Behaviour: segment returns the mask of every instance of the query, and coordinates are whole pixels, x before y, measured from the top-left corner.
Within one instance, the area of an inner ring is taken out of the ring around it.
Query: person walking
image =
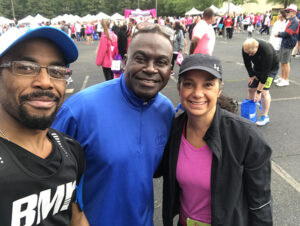
[[[173,55],[172,60],[171,75],[174,75],[174,67],[178,54],[183,54],[184,46],[184,36],[181,28],[180,23],[179,21],[176,21],[174,25],[174,31],[175,29],[173,44]]]
[[[270,182],[271,172],[270,158],[272,150],[256,126],[248,120],[221,108],[218,104],[222,89],[222,66],[220,60],[215,57],[203,54],[195,54],[186,57],[180,67],[178,83],[178,88],[181,104],[185,111],[175,118],[160,169],[163,174],[163,226],[173,226],[173,216],[179,215],[178,226],[200,225],[205,226],[273,226]]]
[[[231,39],[232,37],[233,22],[230,15],[228,15],[226,19],[224,24],[226,32],[226,37],[227,39]]]
[[[102,26],[104,31],[102,35],[101,36],[98,48],[96,60],[96,65],[98,66],[102,66],[102,68],[104,75],[106,81],[109,80],[113,79],[113,74],[111,70],[112,60],[113,60],[112,55],[113,48],[117,48],[117,38],[116,34],[115,34],[109,30],[109,26],[110,22],[109,20],[102,20]]]

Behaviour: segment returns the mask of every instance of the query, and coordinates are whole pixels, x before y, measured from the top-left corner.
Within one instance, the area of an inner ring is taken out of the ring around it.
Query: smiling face
[[[155,33],[140,33],[132,39],[128,51],[128,55],[125,61],[126,64],[125,69],[125,80],[126,84],[131,91],[138,97],[145,100],[148,100],[154,97],[159,91],[165,87],[169,79],[170,75],[172,54],[173,49],[171,44],[169,40],[161,34]]]
[[[0,108],[1,114],[5,114],[27,127],[33,129],[39,129],[43,130],[49,127],[54,119],[59,107],[63,102],[66,85],[65,80],[58,80],[49,78],[46,68],[41,68],[40,73],[35,76],[25,76],[13,74],[12,69],[10,68],[3,68],[0,72]],[[1,64],[7,63],[10,61],[28,61],[37,63],[43,66],[56,65],[64,66],[65,65],[63,56],[59,49],[52,43],[43,39],[31,39],[18,45],[9,51],[5,56],[1,58]]]
[[[187,114],[191,117],[204,117],[208,119],[212,119],[214,115],[216,108],[217,100],[221,93],[220,80],[215,77],[209,73],[205,71],[201,70],[192,70],[185,73],[180,81],[179,88],[179,94],[181,103],[186,110]]]

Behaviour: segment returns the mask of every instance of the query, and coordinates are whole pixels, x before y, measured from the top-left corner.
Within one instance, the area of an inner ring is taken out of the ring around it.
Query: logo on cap
[[[219,72],[220,72],[220,67],[216,64],[214,64],[214,69]]]

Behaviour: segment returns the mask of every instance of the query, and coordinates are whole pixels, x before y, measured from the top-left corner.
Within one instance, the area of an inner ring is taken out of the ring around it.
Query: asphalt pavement
[[[272,175],[271,186],[273,198],[273,217],[275,226],[300,226],[300,58],[293,58],[291,63],[290,86],[286,87],[276,87],[274,83],[270,90],[272,101],[269,114],[271,122],[266,126],[261,128],[265,138],[271,146],[273,150],[272,157]],[[213,54],[221,59],[223,67],[224,93],[240,102],[247,97],[247,84],[248,76],[244,66],[241,51],[243,41],[247,38],[247,33],[234,33],[232,40],[227,40],[222,37],[217,37],[214,53]],[[101,69],[95,65],[96,52],[98,47],[99,42],[95,41],[88,45],[85,41],[80,42],[76,42],[79,50],[79,59],[72,66],[74,82],[68,85],[66,98],[82,89],[105,80]],[[162,226],[161,214],[162,200],[162,179],[154,179],[155,201],[154,225]],[[175,69],[175,75],[171,77],[168,84],[162,92],[172,100],[175,107],[179,101],[176,85],[178,68],[176,64]],[[254,33],[254,37],[268,40],[270,36]]]

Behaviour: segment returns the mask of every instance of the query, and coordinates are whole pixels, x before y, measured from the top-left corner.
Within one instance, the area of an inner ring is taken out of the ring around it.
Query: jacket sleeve
[[[96,64],[97,66],[101,66],[102,65],[104,60],[105,54],[107,50],[108,45],[107,44],[108,39],[102,36],[105,36],[103,35],[102,35],[99,43],[98,52],[97,50]]]
[[[258,74],[259,80],[262,84],[265,84],[268,77],[272,69],[273,59],[274,61],[274,55],[273,57],[274,52],[272,52],[272,48],[274,48],[270,45],[265,45],[263,48],[262,56],[263,64],[262,70],[258,72],[255,72]]]
[[[249,55],[245,53],[243,49],[242,50],[242,54],[244,63],[247,71],[249,75],[249,77],[253,77],[255,74],[255,73],[252,67],[251,61]]]
[[[298,28],[298,24],[297,20],[296,22],[293,20],[291,20],[286,27],[285,31],[284,32],[280,32],[278,33],[278,37],[285,38],[290,37],[288,36],[292,36],[296,33],[297,33]]]
[[[183,32],[184,31],[180,30],[180,48],[179,48],[182,52],[184,49],[184,37]]]
[[[256,128],[250,131],[250,139],[248,140],[247,151],[244,168],[245,172],[245,182],[244,186],[248,202],[249,210],[249,225],[254,226],[272,226],[272,212],[271,193],[270,188],[271,166],[270,162],[271,152],[272,152],[270,146],[263,140],[262,135]]]

